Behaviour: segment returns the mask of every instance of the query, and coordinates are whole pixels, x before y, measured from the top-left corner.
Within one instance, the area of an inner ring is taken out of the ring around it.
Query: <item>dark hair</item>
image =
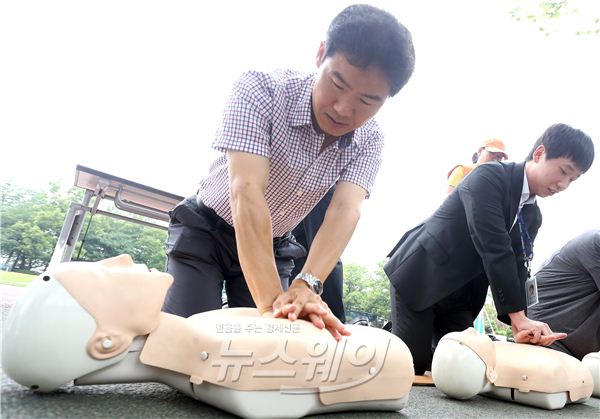
[[[472,155],[471,159],[473,164],[477,163],[479,157],[478,152],[476,152]]]
[[[594,159],[594,146],[591,138],[581,130],[573,128],[565,124],[559,123],[549,127],[536,142],[526,159],[528,161],[532,159],[535,149],[541,145],[545,145],[546,155],[546,159],[551,159],[563,157],[571,159],[584,174],[591,166]]]
[[[381,9],[365,4],[356,4],[346,8],[335,17],[328,28],[325,44],[325,57],[331,57],[337,52],[344,54],[349,63],[357,67],[364,69],[371,65],[377,66],[386,74],[390,82],[390,96],[394,96],[409,80],[414,70],[415,56],[411,33],[391,14]]]

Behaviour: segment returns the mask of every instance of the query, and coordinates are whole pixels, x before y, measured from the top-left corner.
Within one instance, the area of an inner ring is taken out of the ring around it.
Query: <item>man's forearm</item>
[[[529,319],[526,316],[524,311],[523,310],[518,312],[508,313],[508,315],[511,321],[511,325],[517,328],[517,329],[521,329],[520,325]]]
[[[330,207],[327,212],[324,220],[311,246],[303,271],[308,272],[320,279],[324,281],[333,269],[347,245],[355,229],[360,216],[360,209],[348,206],[341,206],[339,207]]]
[[[283,292],[277,271],[273,251],[272,229],[269,211],[263,196],[246,192],[244,193],[232,194],[231,203],[239,259],[244,276],[256,305],[261,313],[270,309],[274,300]]]

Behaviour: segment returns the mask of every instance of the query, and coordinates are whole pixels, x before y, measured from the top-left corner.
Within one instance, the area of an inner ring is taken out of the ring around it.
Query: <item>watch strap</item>
[[[294,281],[299,280],[303,280],[316,295],[321,295],[323,290],[323,284],[318,278],[311,274],[307,272],[302,272],[295,277]]]

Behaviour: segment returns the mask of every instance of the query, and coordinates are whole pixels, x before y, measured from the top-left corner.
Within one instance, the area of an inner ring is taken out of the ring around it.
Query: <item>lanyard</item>
[[[518,219],[520,235],[523,256],[525,268],[527,269],[527,277],[530,278],[531,276],[531,270],[530,263],[533,258],[533,244],[529,234],[521,210],[518,215]]]

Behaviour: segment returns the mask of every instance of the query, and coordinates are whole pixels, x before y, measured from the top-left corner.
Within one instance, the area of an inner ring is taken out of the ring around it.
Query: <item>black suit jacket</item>
[[[524,286],[526,275],[523,261],[518,223],[513,225],[521,198],[524,174],[524,163],[504,163],[494,162],[477,166],[446,199],[430,218],[405,234],[389,255],[390,258],[383,268],[405,303],[414,310],[420,311],[433,305],[468,283],[472,284],[472,310],[475,315],[484,304],[488,282],[491,286],[497,311],[501,320],[508,322],[506,314],[526,309]],[[541,213],[536,203],[525,205],[522,210],[532,242],[541,224]]]

